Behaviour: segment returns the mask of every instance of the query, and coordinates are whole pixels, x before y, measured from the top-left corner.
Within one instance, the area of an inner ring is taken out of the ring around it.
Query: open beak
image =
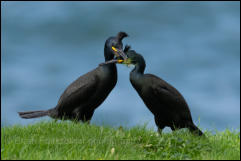
[[[112,46],[112,50],[113,50],[116,57],[116,58],[113,59],[103,63],[99,64],[100,65],[110,64],[115,63],[121,64],[127,62],[125,61],[129,59],[128,58],[122,49],[118,49]]]
[[[122,49],[118,49],[112,46],[112,50],[113,50],[117,58],[118,57],[120,56],[125,60],[128,58]]]

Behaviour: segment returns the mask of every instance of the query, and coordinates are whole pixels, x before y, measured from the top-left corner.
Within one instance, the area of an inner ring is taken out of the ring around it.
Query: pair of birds
[[[125,32],[119,32],[116,36],[108,38],[105,43],[104,49],[105,63],[100,64],[97,68],[80,77],[68,86],[61,96],[56,106],[51,109],[43,111],[37,111],[19,112],[20,117],[27,119],[45,116],[49,116],[55,119],[66,119],[85,122],[90,122],[96,108],[104,101],[116,84],[117,80],[117,74],[116,63],[123,64],[132,64],[135,66],[130,75],[130,82],[144,102],[148,109],[153,113],[158,130],[161,134],[162,129],[167,126],[174,130],[182,128],[187,128],[192,132],[201,136],[203,133],[193,122],[189,108],[183,96],[172,86],[163,80],[152,74],[144,74],[145,66],[145,62],[144,58],[133,50],[130,50],[130,46],[126,46],[123,52],[123,46],[122,39],[128,36]]]

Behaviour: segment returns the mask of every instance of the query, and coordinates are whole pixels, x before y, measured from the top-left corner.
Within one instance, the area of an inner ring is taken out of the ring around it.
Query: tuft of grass
[[[1,128],[1,159],[16,159],[20,160],[25,159],[29,160],[32,159],[38,160],[47,159],[61,160],[66,159],[72,160],[77,159],[94,159],[96,160],[111,159],[115,160],[120,159],[159,159],[169,159],[218,159],[227,160],[231,159],[240,160],[240,132],[227,130],[213,134],[210,132],[205,132],[206,138],[195,136],[187,131],[177,131],[170,133],[164,133],[160,136],[154,130],[148,130],[144,127],[138,126],[130,129],[105,127],[64,121],[62,122],[56,122],[41,122],[33,125],[23,126],[18,125],[10,127],[5,127]]]

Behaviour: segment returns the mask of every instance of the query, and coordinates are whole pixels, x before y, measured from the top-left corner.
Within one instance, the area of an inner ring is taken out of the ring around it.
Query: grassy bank
[[[1,128],[1,159],[83,159],[165,159],[240,159],[240,132],[231,132],[227,130],[223,132],[218,132],[215,135],[208,132],[204,132],[208,139],[201,138],[193,135],[186,131],[178,131],[170,133],[165,133],[160,136],[159,137],[155,131],[147,130],[143,127],[135,127],[130,129],[103,127],[99,127],[94,125],[78,124],[67,122],[43,122],[27,126],[14,126]]]

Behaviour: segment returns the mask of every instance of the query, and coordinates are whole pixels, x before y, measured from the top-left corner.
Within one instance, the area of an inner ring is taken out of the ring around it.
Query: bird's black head
[[[137,65],[145,65],[145,60],[141,54],[136,53],[136,51],[134,50],[130,50],[131,47],[128,45],[126,45],[124,51],[127,57],[128,57],[127,59],[122,61],[121,63],[124,64],[132,64],[136,66]],[[117,62],[120,63],[120,62],[121,61]]]
[[[145,69],[146,66],[145,61],[145,60],[142,55],[135,52],[135,50],[130,50],[131,47],[128,45],[126,45],[124,51],[126,58],[126,59],[121,58],[120,56],[115,59],[109,60],[111,61],[107,61],[103,64],[109,64],[114,63],[130,65],[130,64],[134,65],[137,72],[143,73]]]
[[[145,67],[146,67],[145,60],[141,54],[136,53],[136,51],[134,50],[130,50],[131,47],[127,45],[126,44],[124,51],[125,53],[128,58],[124,60],[122,59],[123,60],[118,60],[117,63],[121,64],[125,64],[129,65],[131,64],[135,66],[134,70],[132,71],[138,71],[136,72],[144,73]]]
[[[123,46],[122,39],[128,36],[125,32],[119,32],[116,37],[111,37],[106,40],[104,49],[105,59],[106,61],[111,60],[115,57],[114,56],[118,57],[120,56],[124,59],[126,59],[126,57],[124,53],[122,47],[123,49]]]

